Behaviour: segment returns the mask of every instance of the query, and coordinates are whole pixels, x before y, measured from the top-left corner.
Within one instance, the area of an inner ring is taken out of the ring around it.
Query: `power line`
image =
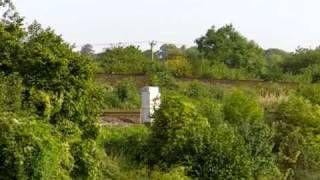
[[[76,47],[81,47],[87,44],[88,44],[92,45],[93,47],[110,46],[123,46],[137,44],[148,44],[150,45],[151,43],[154,44],[153,47],[157,44],[171,44],[179,46],[183,46],[184,45],[189,46],[193,46],[196,44],[180,43],[172,42],[158,41],[152,40],[154,41],[140,41],[124,42],[107,43],[96,43],[90,44],[91,43],[81,44],[76,45]]]

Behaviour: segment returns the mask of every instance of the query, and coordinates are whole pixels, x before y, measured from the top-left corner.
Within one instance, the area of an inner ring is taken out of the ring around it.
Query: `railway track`
[[[141,122],[141,115],[140,110],[135,110],[133,111],[111,111],[109,112],[107,111],[102,114],[101,117],[100,121],[102,125],[110,124],[115,125],[121,125],[138,124]]]

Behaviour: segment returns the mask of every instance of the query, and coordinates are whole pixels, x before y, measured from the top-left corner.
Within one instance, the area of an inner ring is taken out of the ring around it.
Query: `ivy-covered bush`
[[[71,146],[65,142],[61,142],[61,138],[50,124],[29,114],[18,114],[1,112],[0,115],[0,162],[0,179],[71,179],[69,175],[74,166],[74,159],[69,150]]]
[[[187,102],[183,101],[178,97],[170,97],[163,101],[161,105],[159,110],[154,114],[155,121],[151,128],[151,135],[149,144],[148,163],[151,165],[162,165],[165,167],[169,167],[175,164],[187,165],[188,160],[198,153],[199,148],[201,148],[204,136],[209,129],[209,124],[207,119],[198,114],[195,107],[191,104]]]
[[[4,179],[54,179],[85,178],[90,179],[100,177],[101,173],[98,169],[101,159],[95,156],[95,141],[99,133],[99,127],[98,118],[103,108],[104,90],[94,82],[93,66],[87,58],[73,51],[71,46],[51,29],[43,29],[38,23],[34,23],[26,29],[23,26],[23,19],[14,14],[14,17],[0,21],[0,72],[1,76],[0,85],[0,114],[2,132],[9,131],[3,134],[0,148],[1,156],[1,170],[8,172],[1,174]],[[83,142],[94,142],[85,144],[77,145]]]

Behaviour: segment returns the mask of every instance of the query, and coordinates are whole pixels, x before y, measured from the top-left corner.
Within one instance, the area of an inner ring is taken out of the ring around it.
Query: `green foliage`
[[[237,125],[241,125],[244,123],[253,123],[261,121],[263,118],[263,110],[261,106],[258,103],[256,99],[253,94],[249,95],[244,94],[244,92],[239,90],[233,91],[230,95],[225,98],[224,107],[225,118],[229,123]]]
[[[71,148],[71,152],[75,162],[75,166],[72,170],[71,175],[73,179],[103,179],[103,171],[105,171],[101,168],[105,168],[102,160],[101,157],[98,147],[95,141],[91,140],[85,140],[72,144]]]
[[[175,164],[180,164],[184,165],[187,161],[189,159],[197,153],[199,148],[201,147],[204,136],[209,129],[209,125],[207,120],[198,114],[195,108],[190,103],[182,101],[177,97],[170,97],[162,102],[159,110],[154,114],[155,121],[151,128],[151,136],[149,144],[150,149],[148,155],[148,163],[151,165],[160,164],[166,167],[169,167]]]
[[[263,79],[268,80],[274,81],[275,80],[279,80],[283,78],[283,71],[282,67],[284,63],[285,59],[289,57],[289,53],[284,51],[280,49],[267,49],[269,50],[265,50],[266,66],[267,64],[266,68],[263,73],[262,76]]]
[[[170,59],[174,59],[178,57],[183,57],[183,47],[179,48],[177,47],[173,44],[163,44],[160,48],[158,52],[157,53],[157,57],[158,55],[159,59],[165,60]]]
[[[251,102],[251,98],[236,92],[227,98],[224,108],[240,109],[239,113],[230,112],[232,117],[235,115],[240,117],[238,122],[231,119],[226,113],[222,115],[222,107],[217,104],[207,102],[208,110],[203,110],[204,105],[199,107],[199,111],[186,100],[178,97],[168,97],[163,101],[161,106],[155,115],[155,121],[151,128],[151,133],[149,145],[150,149],[147,157],[149,165],[157,165],[164,168],[169,168],[176,164],[185,166],[189,169],[188,173],[193,177],[204,179],[256,179],[263,178],[270,179],[278,177],[280,175],[274,162],[272,151],[272,134],[269,128],[262,122],[263,116],[262,111],[255,102]],[[238,106],[238,102],[240,106],[244,103],[249,103],[246,112]],[[199,112],[208,117],[211,125],[209,125],[207,118],[202,117]],[[229,123],[224,122],[223,118],[224,116]],[[238,95],[243,95],[237,100]],[[213,111],[209,112],[210,107]]]
[[[317,106],[313,106],[310,102],[306,100],[302,97],[299,97],[291,96],[288,101],[283,103],[279,105],[277,112],[277,117],[282,121],[287,124],[291,126],[295,126],[303,129],[307,128],[318,129],[320,128],[320,108]]]
[[[98,55],[98,60],[104,68],[105,72],[108,73],[115,74],[113,73],[126,74],[138,74],[145,73],[146,71],[145,66],[148,62],[146,57],[144,56],[143,52],[136,47],[132,46],[127,46],[129,47],[117,47],[110,49],[106,49],[104,53]]]
[[[172,74],[170,72],[166,71],[161,71],[154,74],[150,75],[150,80],[149,78],[150,84],[150,85],[157,86],[164,88],[170,89],[172,90],[177,88],[177,84],[176,80]]]
[[[120,82],[108,91],[104,101],[107,107],[107,108],[118,109],[139,109],[140,107],[140,94],[136,86],[132,80],[128,79],[129,80],[124,80]]]
[[[73,167],[73,158],[69,152],[69,145],[66,143],[61,143],[59,136],[52,134],[53,129],[51,125],[42,121],[42,120],[27,114],[18,115],[10,113],[0,113],[0,128],[1,132],[0,137],[0,162],[1,160],[0,169],[0,179],[71,179],[69,173]]]
[[[253,78],[253,75],[249,73],[244,69],[240,68],[241,69],[228,68],[225,64],[219,63],[213,63],[215,64],[207,65],[207,67],[203,69],[201,76],[201,77],[205,78],[218,79],[232,79],[236,80],[249,79]],[[206,66],[205,64],[204,66]]]
[[[297,89],[297,94],[302,96],[308,100],[313,104],[320,105],[320,85],[310,85],[306,86],[300,86],[298,90]]]
[[[17,115],[17,121],[28,121],[30,115],[30,124],[21,124],[27,130],[22,130],[20,126],[9,127],[4,123],[1,128],[9,128],[8,138],[0,148],[1,152],[8,153],[1,157],[2,162],[13,162],[4,168],[16,175],[4,174],[2,178],[35,179],[69,179],[72,171],[72,178],[84,178],[97,177],[98,172],[96,166],[101,160],[93,155],[87,156],[95,147],[82,144],[85,148],[75,148],[79,142],[90,142],[95,141],[99,131],[98,116],[103,108],[104,90],[93,82],[93,66],[88,59],[72,51],[72,48],[50,29],[44,29],[37,23],[32,24],[27,30],[23,28],[21,19],[18,18],[0,22],[0,68],[1,74],[0,91],[1,119],[6,117],[3,113],[11,112],[13,117]],[[80,167],[87,170],[81,173],[77,171]],[[39,127],[35,125],[37,121],[39,118]],[[26,117],[18,116],[20,112]],[[50,171],[49,167],[55,169]]]
[[[263,50],[256,44],[252,41],[249,41],[238,32],[234,28],[232,25],[227,25],[217,30],[213,27],[207,31],[206,35],[196,40],[199,49],[207,58],[211,60],[215,63],[223,63],[232,68],[243,68],[257,75],[259,75],[264,64]]]
[[[107,179],[123,180],[132,179],[138,179],[136,180],[145,179],[173,180],[177,179],[182,180],[190,179],[185,174],[185,168],[181,167],[176,167],[171,169],[167,171],[162,171],[157,168],[150,169],[146,167],[143,163],[145,159],[146,151],[148,148],[147,144],[150,132],[148,128],[143,126],[131,126],[129,127],[104,127],[98,139],[98,143],[103,147],[106,153],[106,157],[104,157],[104,162],[106,162],[104,166],[106,172],[104,177]]]
[[[297,74],[302,72],[303,70],[304,69],[310,66],[310,65],[319,64],[320,56],[320,50],[319,48],[313,49],[300,48],[298,49],[297,49],[295,53],[294,53],[286,59],[284,64],[283,67],[286,72],[292,72],[293,74]]]
[[[180,87],[183,88],[183,92],[182,92],[185,96],[196,99],[201,99],[201,98],[205,99],[209,98],[209,100],[222,100],[224,96],[224,91],[221,87],[215,86],[211,86],[205,85],[205,84],[198,81],[192,81],[191,83],[187,84],[187,87]]]
[[[273,175],[277,170],[274,160],[274,156],[272,153],[273,146],[272,144],[273,134],[271,129],[263,122],[264,112],[262,108],[258,103],[255,97],[251,94],[246,94],[242,91],[237,90],[233,92],[225,98],[224,107],[224,112],[225,120],[232,125],[243,139],[248,150],[251,156],[254,161],[253,168],[253,174],[255,178]]]
[[[21,109],[23,100],[21,95],[22,95],[24,88],[22,84],[21,79],[18,75],[14,75],[8,76],[0,75],[0,111],[17,111]]]
[[[265,112],[254,92],[213,87],[198,82],[184,83],[177,83],[175,77],[195,77],[217,79],[247,79],[262,78],[266,80],[280,80],[317,83],[320,78],[319,61],[320,49],[299,49],[294,53],[289,53],[276,49],[263,50],[255,43],[246,39],[229,24],[219,29],[212,28],[202,37],[196,40],[198,47],[187,48],[168,44],[162,46],[156,54],[160,58],[152,62],[136,47],[115,47],[95,56],[90,45],[84,47],[81,54],[73,51],[73,48],[50,28],[44,29],[36,22],[25,28],[21,17],[17,14],[11,0],[0,0],[0,10],[5,13],[0,23],[0,179],[191,179],[266,179],[319,179],[320,175],[320,89],[318,85],[302,86],[287,98],[279,99]],[[164,98],[160,108],[154,115],[155,121],[150,128],[141,126],[119,127],[105,127],[101,134],[98,119],[103,108],[140,109],[140,96],[136,85],[130,80],[125,80],[111,87],[102,87],[94,82],[94,74],[97,64],[105,73],[147,74],[151,85],[159,85],[163,90]],[[267,96],[269,92],[279,98],[283,92],[279,87],[271,86],[266,89],[257,88],[258,95]]]
[[[319,164],[320,160],[319,159],[320,155],[318,149],[318,145],[320,125],[320,109],[318,105],[314,106],[307,100],[300,96],[291,96],[287,101],[280,104],[276,111],[275,119],[277,131],[275,139],[275,149],[278,154],[278,159],[279,165],[283,171],[285,171],[288,177],[292,177],[297,179],[308,176],[313,177],[316,179],[319,177],[320,168]]]
[[[215,126],[221,124],[223,121],[224,123],[224,117],[223,108],[222,104],[218,103],[217,101],[204,98],[201,98],[196,104],[198,108],[197,108],[200,114],[208,119],[208,122],[213,126]]]
[[[148,137],[149,137],[149,131],[150,130],[145,127],[141,126],[135,126],[131,127],[107,127],[103,128],[103,131],[101,135],[104,140],[103,141],[103,145],[107,154],[111,156],[119,156],[124,154],[132,161],[137,162],[135,163],[140,162],[144,160],[145,152],[146,151],[148,147],[146,146]]]
[[[213,126],[210,132],[206,136],[201,148],[197,154],[191,159],[192,165],[191,175],[200,179],[253,179],[253,174],[252,167],[253,163],[250,158],[250,156],[246,150],[244,142],[231,127],[226,124],[220,124],[222,125]]]
[[[192,67],[190,63],[185,58],[181,56],[177,56],[177,57],[166,60],[165,65],[167,66],[168,70],[172,72],[176,77],[186,77],[191,76],[192,72]]]

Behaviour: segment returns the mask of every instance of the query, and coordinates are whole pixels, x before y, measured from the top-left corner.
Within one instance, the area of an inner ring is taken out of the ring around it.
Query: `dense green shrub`
[[[104,101],[107,107],[107,108],[118,109],[139,109],[140,107],[140,94],[136,86],[133,82],[132,80],[128,79],[129,80],[125,80],[121,81],[113,87],[110,88],[106,94],[105,99]]]
[[[220,124],[225,121],[224,120],[223,105],[217,101],[205,98],[202,98],[198,101],[194,102],[196,105],[199,112],[202,116],[207,118],[209,123],[213,126],[215,126]]]
[[[224,106],[225,118],[229,123],[237,125],[241,125],[245,123],[253,123],[261,121],[263,118],[263,110],[256,99],[255,95],[251,93],[246,95],[243,91],[237,90],[227,96],[224,101]]]
[[[191,176],[201,179],[253,179],[253,162],[249,154],[246,149],[245,144],[242,138],[238,136],[234,129],[226,124],[221,124],[212,127],[210,132],[207,133],[205,138],[197,153],[190,159],[192,167],[190,172]]]
[[[176,77],[190,77],[192,73],[192,68],[191,64],[187,61],[187,59],[181,56],[179,56],[166,60],[165,64],[167,69],[173,73]]]
[[[175,97],[168,97],[168,99],[164,100],[159,110],[154,114],[155,121],[151,128],[151,135],[149,144],[148,163],[149,165],[153,165],[157,164],[165,167],[169,167],[175,164],[179,164],[184,165],[187,163],[188,159],[192,159],[193,156],[198,153],[199,148],[202,146],[203,139],[206,133],[209,129],[209,125],[207,120],[198,114],[194,106],[187,102],[182,101],[181,98]]]
[[[0,75],[0,111],[17,111],[21,109],[23,104],[23,99],[22,94],[24,90],[24,88],[21,81],[22,81],[20,76],[16,75],[7,76],[3,75]]]
[[[30,143],[33,143],[30,151],[26,147],[25,151],[32,154],[17,154],[18,161],[13,160],[11,165],[12,173],[24,179],[32,178],[37,179],[65,179],[61,177],[68,177],[72,174],[74,178],[85,178],[96,177],[90,175],[98,173],[93,163],[99,164],[100,159],[92,155],[87,156],[88,152],[93,151],[94,146],[85,146],[88,148],[75,148],[77,144],[82,141],[94,141],[98,135],[99,131],[98,116],[103,108],[104,90],[93,82],[93,66],[88,59],[72,51],[72,47],[50,29],[43,29],[39,24],[35,23],[28,27],[28,29],[23,28],[21,17],[0,22],[0,73],[2,74],[1,81],[7,81],[4,83],[0,82],[0,101],[1,109],[5,114],[9,111],[14,113],[25,112],[25,116],[36,117],[42,121],[39,124],[40,128],[48,130],[43,132],[32,131],[38,127],[25,124],[27,132],[19,129],[22,127],[12,126],[13,135],[8,135],[7,144],[13,143],[16,147],[9,147],[1,146],[0,150],[9,154],[1,157],[3,162],[11,162],[10,158],[15,155],[15,149],[23,148],[26,146],[24,138],[30,139]],[[88,167],[87,172],[77,173],[77,168],[84,165]],[[66,156],[58,159],[60,151],[54,152],[54,149],[61,149]],[[42,162],[42,155],[53,160],[45,160],[51,162]],[[11,179],[12,174],[4,174],[3,178]],[[52,162],[50,166],[55,169],[51,173],[47,166]],[[16,120],[27,121],[24,117],[20,117]],[[65,168],[62,161],[69,161]],[[53,143],[65,145],[66,147],[57,146]],[[76,158],[85,159],[84,161],[73,160]],[[39,164],[30,161],[36,161],[37,157],[39,160]],[[45,123],[46,127],[42,127],[41,123]],[[30,170],[22,169],[29,166]],[[17,141],[14,139],[21,139],[24,141]],[[5,118],[5,115],[1,115],[0,118]],[[34,163],[36,167],[29,165]],[[2,128],[7,128],[4,124]],[[30,123],[35,121],[31,119]],[[52,141],[52,145],[48,142]],[[78,153],[70,153],[75,151]],[[84,176],[84,173],[89,175]],[[15,137],[10,139],[11,136]]]
[[[306,86],[300,86],[298,90],[297,89],[297,94],[302,96],[307,99],[312,103],[315,104],[320,105],[320,85],[308,85]]]
[[[98,62],[103,66],[104,70],[106,73],[117,74],[139,74],[147,72],[145,67],[148,62],[146,57],[144,56],[143,52],[136,47],[134,46],[123,47],[119,46],[120,47],[115,47],[110,49],[106,49],[105,52],[102,53],[98,55]]]
[[[103,128],[103,130],[101,134],[103,141],[102,143],[107,154],[112,156],[117,155],[117,156],[124,155],[129,159],[132,161],[137,162],[135,163],[144,161],[145,152],[147,151],[148,147],[146,146],[147,140],[149,137],[149,132],[148,128],[141,126],[135,126],[131,127],[107,127]]]
[[[160,86],[160,87],[172,90],[177,88],[177,84],[176,80],[172,74],[170,72],[166,71],[162,71],[158,72],[154,73],[156,74],[151,74],[149,77],[150,85],[156,86]]]
[[[266,176],[269,176],[277,172],[277,168],[275,163],[274,156],[272,153],[273,147],[272,141],[273,139],[273,133],[271,129],[264,123],[264,112],[262,108],[253,94],[249,93],[246,94],[242,91],[236,90],[227,96],[224,101],[224,112],[225,120],[233,126],[237,131],[244,141],[248,151],[254,161],[253,168],[253,174],[255,178]]]
[[[225,93],[223,88],[218,86],[213,86],[207,85],[198,81],[193,81],[190,83],[180,84],[180,85],[179,89],[183,89],[181,93],[190,98],[197,99],[205,98],[211,100],[222,100],[224,96],[224,92]]]
[[[319,178],[320,166],[320,156],[318,148],[320,125],[320,109],[318,105],[314,106],[307,100],[300,96],[290,96],[288,101],[282,102],[278,107],[274,116],[275,124],[277,131],[274,142],[275,142],[275,151],[278,152],[278,159],[279,167],[289,176],[297,179],[309,176],[311,180],[313,176],[315,179]]]
[[[248,79],[252,79],[257,78],[252,74],[248,73],[245,69],[240,69],[242,68],[236,69],[227,67],[225,64],[219,63],[215,63],[208,66],[206,70],[207,71],[202,72],[200,77],[204,78],[219,79],[232,79],[237,80]]]
[[[23,114],[19,115],[10,113],[5,113],[1,112],[0,115],[0,163],[0,179],[71,179],[69,173],[73,167],[73,158],[69,151],[69,143],[61,143],[60,137],[56,134],[54,134],[54,130],[51,125],[29,114]]]

